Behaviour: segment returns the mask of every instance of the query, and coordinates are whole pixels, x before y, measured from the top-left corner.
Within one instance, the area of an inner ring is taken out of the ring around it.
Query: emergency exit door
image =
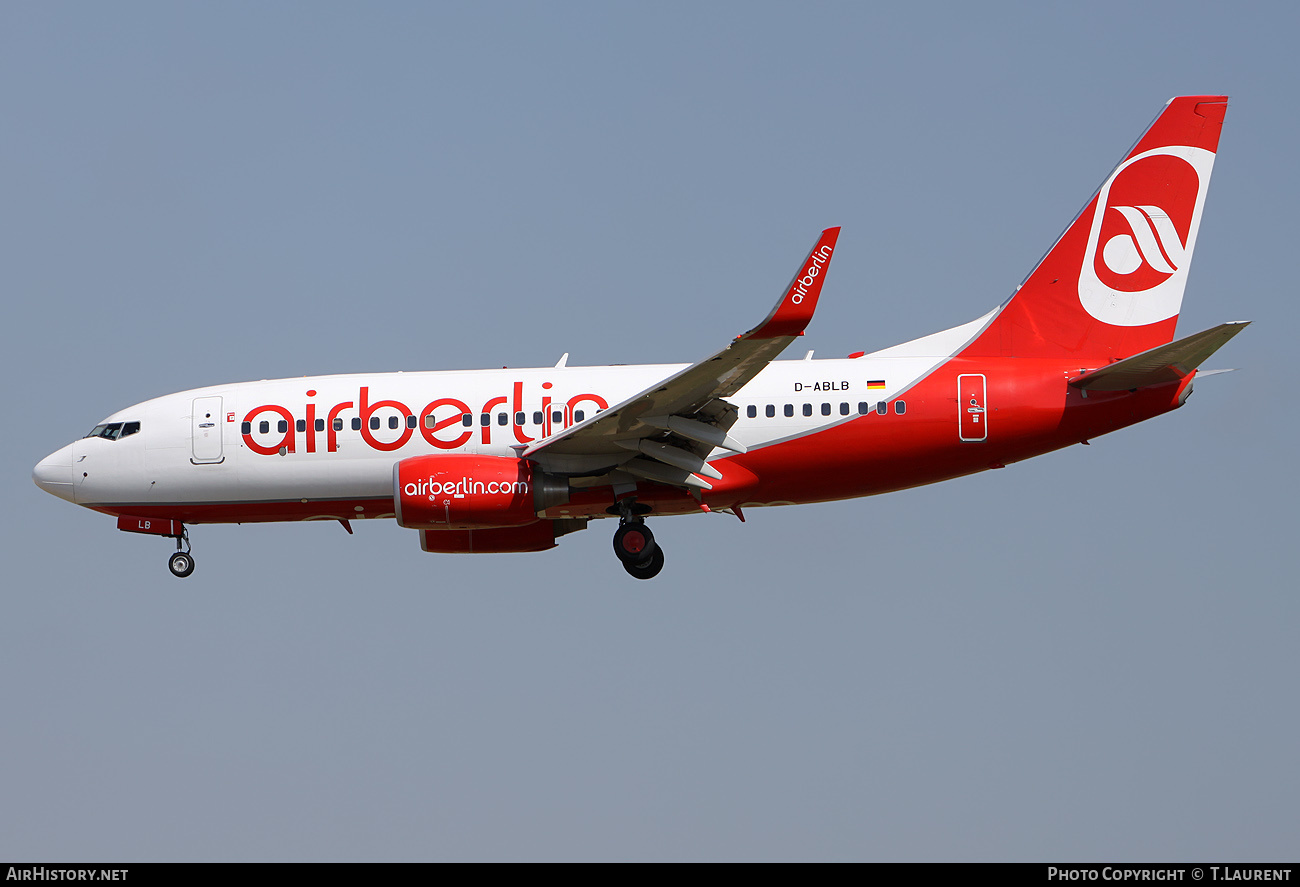
[[[961,440],[974,442],[983,441],[987,438],[988,416],[986,398],[986,377],[981,374],[964,374],[958,376],[958,389],[959,431]]]

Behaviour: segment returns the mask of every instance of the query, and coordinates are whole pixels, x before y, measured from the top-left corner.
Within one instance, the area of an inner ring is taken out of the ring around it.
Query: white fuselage
[[[684,368],[672,364],[605,367],[563,367],[465,371],[335,375],[238,383],[191,390],[149,400],[114,413],[99,423],[140,422],[140,432],[117,439],[88,436],[58,451],[37,467],[63,498],[90,507],[208,503],[250,503],[297,498],[331,501],[391,498],[392,463],[413,456],[446,452],[514,456],[519,448],[591,416]],[[850,419],[903,391],[934,360],[913,356],[827,360],[777,361],[733,398],[741,416],[730,433],[752,450]],[[886,383],[869,390],[872,380]]]

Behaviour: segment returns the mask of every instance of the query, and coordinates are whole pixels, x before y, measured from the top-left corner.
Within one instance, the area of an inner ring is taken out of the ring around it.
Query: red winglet
[[[762,339],[799,336],[812,319],[823,284],[825,274],[841,229],[836,227],[824,230],[780,300],[769,316],[757,327],[740,338]]]

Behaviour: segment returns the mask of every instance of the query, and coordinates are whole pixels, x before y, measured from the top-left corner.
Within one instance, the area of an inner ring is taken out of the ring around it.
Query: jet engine
[[[494,553],[543,551],[554,548],[559,537],[586,528],[586,519],[567,519],[551,520],[543,519],[526,526],[485,529],[454,530],[424,530],[420,532],[421,546],[424,551],[434,553]]]
[[[432,454],[401,460],[394,465],[394,500],[397,524],[407,528],[433,530],[460,530],[521,527],[538,522],[538,511],[568,502],[570,490],[567,480],[548,475],[526,460],[505,456],[449,454]]]

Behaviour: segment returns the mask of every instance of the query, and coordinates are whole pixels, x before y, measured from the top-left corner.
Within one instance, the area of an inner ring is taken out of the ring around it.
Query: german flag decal
[[[874,390],[884,390],[886,387],[886,380],[869,380],[867,383],[867,388],[869,391]]]

